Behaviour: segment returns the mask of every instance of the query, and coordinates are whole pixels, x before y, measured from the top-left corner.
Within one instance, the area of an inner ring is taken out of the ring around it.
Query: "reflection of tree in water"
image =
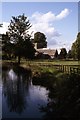
[[[28,92],[29,84],[30,84],[29,77],[31,76],[31,72],[30,70],[26,70],[20,67],[15,67],[12,69],[8,70],[4,72],[4,68],[3,71],[3,93],[6,98],[9,110],[10,110],[10,112],[12,111],[20,113],[24,110],[27,103],[26,100],[26,94],[30,93]]]
[[[80,89],[80,75],[72,74],[71,75],[63,78],[62,83],[58,84],[60,83],[56,83],[56,87],[55,85],[54,89],[50,89],[49,96],[50,99],[51,97],[51,102],[50,100],[46,107],[42,106],[41,109],[42,112],[45,112],[45,114],[44,118],[48,120],[52,119],[53,117],[53,119],[57,118],[61,119],[59,118],[64,118],[68,119],[70,118],[79,120],[77,119],[80,119],[80,91],[79,93]]]

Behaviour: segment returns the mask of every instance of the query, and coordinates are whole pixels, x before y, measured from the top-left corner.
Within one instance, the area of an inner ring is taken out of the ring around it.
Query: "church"
[[[39,48],[37,47],[39,43],[34,43],[34,47],[36,51],[35,55],[37,56],[39,53],[45,55],[43,56],[47,55],[50,56],[51,59],[53,59],[56,51],[55,49],[45,48]]]

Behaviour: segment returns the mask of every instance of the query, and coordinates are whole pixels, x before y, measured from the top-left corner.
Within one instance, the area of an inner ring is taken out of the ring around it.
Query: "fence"
[[[71,73],[80,74],[80,65],[55,65],[56,69],[57,69],[63,72],[70,74]]]
[[[50,67],[54,67],[58,70],[69,74],[71,73],[80,74],[80,65],[57,65],[51,64],[47,64],[43,63],[45,64],[41,63],[37,63],[39,64],[35,64],[39,66]]]

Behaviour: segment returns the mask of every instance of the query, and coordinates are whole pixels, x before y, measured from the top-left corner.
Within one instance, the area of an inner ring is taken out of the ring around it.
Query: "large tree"
[[[71,51],[72,55],[73,58],[76,59],[80,60],[80,31],[77,36],[76,40],[72,45]]]
[[[10,24],[8,28],[9,32],[8,30],[8,36],[10,39],[9,38],[9,43],[12,43],[14,46],[14,55],[18,57],[18,62],[20,65],[20,61],[21,57],[25,56],[25,57],[29,58],[33,58],[35,51],[34,47],[31,40],[31,35],[28,34],[28,31],[31,26],[30,22],[29,21],[28,19],[27,21],[27,17],[23,14],[24,15],[20,15],[16,17],[12,17]]]
[[[77,59],[77,51],[76,47],[76,43],[75,41],[72,45],[71,50],[72,58]]]
[[[46,48],[47,46],[46,36],[43,34],[45,33],[37,32],[34,34],[34,38],[33,42],[36,43],[37,43],[37,48]]]

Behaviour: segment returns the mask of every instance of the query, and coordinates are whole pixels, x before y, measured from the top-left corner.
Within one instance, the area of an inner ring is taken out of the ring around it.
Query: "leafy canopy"
[[[34,57],[34,53],[35,53],[34,47],[31,40],[31,35],[28,34],[28,31],[31,26],[30,22],[29,21],[28,19],[27,21],[27,17],[23,14],[24,15],[20,15],[16,17],[12,17],[10,24],[8,27],[8,38],[9,36],[8,43],[9,43],[13,44],[14,48],[13,47],[14,51],[13,54],[18,57],[18,62],[20,65],[20,61],[21,57],[25,57],[33,59],[32,58]]]
[[[34,34],[34,41],[32,42],[37,43],[37,48],[46,48],[47,46],[46,36],[43,34],[45,33],[37,32]]]

